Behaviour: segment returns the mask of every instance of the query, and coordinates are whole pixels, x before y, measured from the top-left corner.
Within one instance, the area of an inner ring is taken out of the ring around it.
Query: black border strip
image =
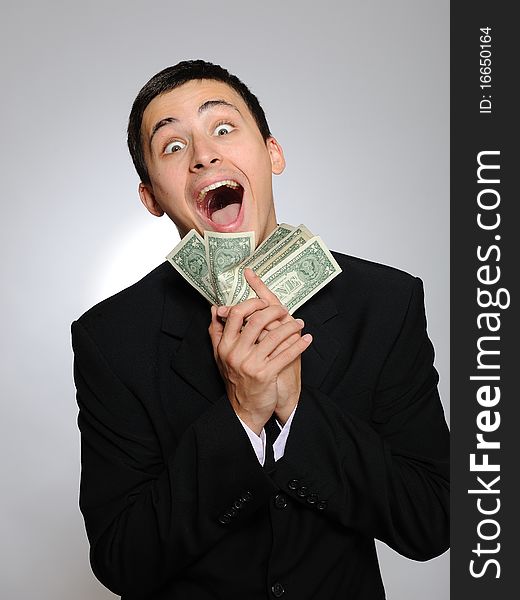
[[[512,14],[514,3],[476,1],[451,3],[451,349],[452,509],[451,595],[454,600],[518,598],[520,513],[520,387],[515,379],[520,373],[520,355],[517,338],[520,334],[518,315],[519,293],[520,220],[515,219],[520,198],[516,178],[520,171],[518,106],[513,87],[517,87],[520,31]],[[479,432],[487,447],[477,448]],[[485,470],[485,454],[490,465],[500,470]],[[481,168],[479,181],[479,153],[481,163],[495,168]],[[472,472],[470,464],[472,453],[476,467]],[[485,306],[490,300],[498,306]]]

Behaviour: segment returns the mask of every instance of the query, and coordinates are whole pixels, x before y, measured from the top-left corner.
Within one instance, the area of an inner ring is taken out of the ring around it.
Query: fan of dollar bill
[[[341,269],[319,236],[314,236],[303,224],[296,227],[282,223],[255,249],[254,232],[225,233],[204,231],[204,238],[193,228],[169,254],[166,258],[181,275],[213,305],[234,305],[257,296],[245,279],[244,270],[249,267],[257,274],[291,314],[339,274]]]

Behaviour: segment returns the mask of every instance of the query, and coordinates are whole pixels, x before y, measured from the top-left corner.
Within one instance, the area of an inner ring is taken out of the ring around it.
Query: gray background
[[[171,222],[149,216],[137,197],[137,180],[125,147],[125,124],[133,97],[151,74],[184,58],[202,58],[223,64],[249,84],[264,105],[272,130],[284,148],[288,164],[285,173],[274,181],[279,221],[302,223],[321,235],[330,248],[399,267],[421,277],[425,283],[429,330],[436,349],[441,391],[447,410],[449,382],[448,318],[449,8],[448,0],[238,2],[106,1],[20,1],[2,4],[0,130],[2,139],[1,346],[2,415],[0,422],[1,485],[0,504],[0,596],[7,599],[98,600],[113,598],[90,574],[82,520],[77,508],[79,449],[69,336],[69,323],[96,302],[136,280],[161,261],[179,238]],[[377,545],[389,600],[445,600],[448,596],[448,555],[424,564],[406,560],[381,544]]]

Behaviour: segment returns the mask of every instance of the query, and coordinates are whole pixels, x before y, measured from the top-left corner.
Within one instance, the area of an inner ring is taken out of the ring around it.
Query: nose
[[[217,149],[210,139],[194,139],[192,145],[193,150],[190,169],[194,172],[200,171],[212,165],[219,164],[221,161],[221,156]]]

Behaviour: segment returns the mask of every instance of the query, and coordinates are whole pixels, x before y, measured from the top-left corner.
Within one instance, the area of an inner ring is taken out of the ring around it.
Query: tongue
[[[233,203],[213,212],[211,216],[211,219],[214,223],[222,225],[227,225],[234,222],[237,218],[239,214],[241,205],[238,203]]]

